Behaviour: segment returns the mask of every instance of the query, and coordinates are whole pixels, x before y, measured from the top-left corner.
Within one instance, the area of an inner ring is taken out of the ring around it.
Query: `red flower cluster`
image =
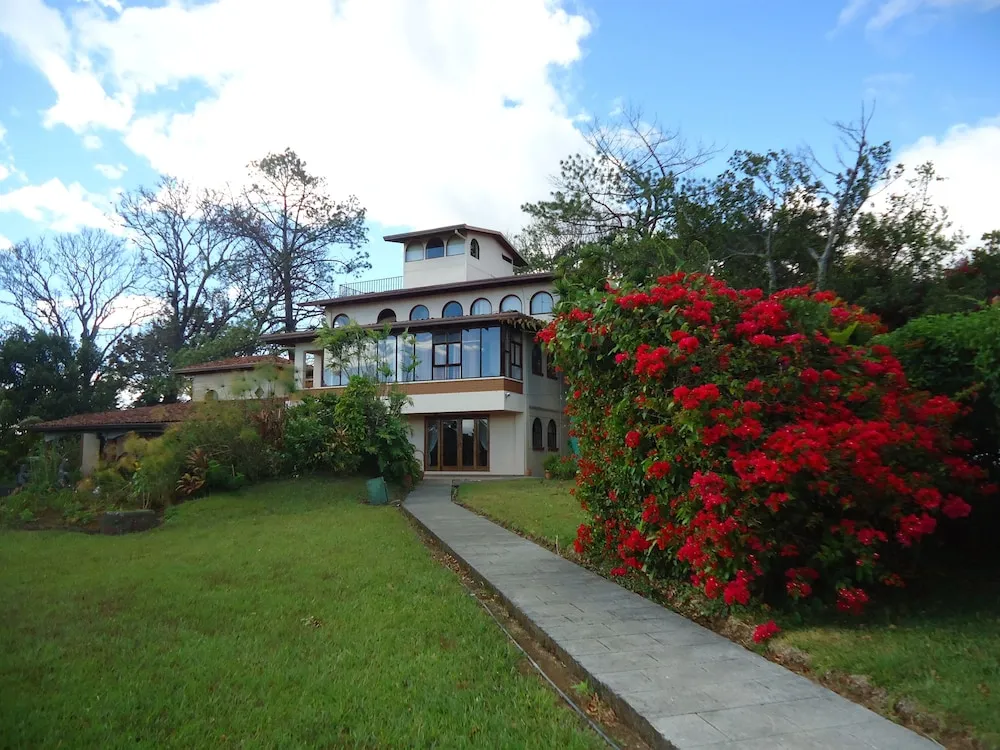
[[[575,548],[608,557],[617,576],[640,570],[651,576],[688,582],[729,606],[744,605],[767,592],[781,592],[790,605],[808,599],[834,603],[842,611],[859,614],[880,586],[904,586],[900,567],[923,539],[975,512],[974,490],[988,491],[982,470],[968,460],[969,442],[951,433],[961,409],[954,401],[912,389],[898,361],[886,347],[861,343],[881,328],[877,318],[840,302],[834,295],[799,288],[766,297],[760,290],[735,291],[714,277],[676,273],[644,289],[595,292],[571,312],[560,314],[540,337],[569,378],[573,396],[566,407],[581,449],[577,493],[591,520],[579,531]]]
[[[778,634],[781,630],[779,626],[772,620],[757,626],[754,631],[752,636],[754,643],[761,643],[768,640]]]

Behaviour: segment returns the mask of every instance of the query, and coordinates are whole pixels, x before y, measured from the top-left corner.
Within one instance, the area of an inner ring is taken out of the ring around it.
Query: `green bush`
[[[547,457],[543,463],[544,470],[554,479],[567,480],[575,478],[578,469],[577,464],[576,457],[572,455],[568,456],[561,456],[558,454],[552,454]]]

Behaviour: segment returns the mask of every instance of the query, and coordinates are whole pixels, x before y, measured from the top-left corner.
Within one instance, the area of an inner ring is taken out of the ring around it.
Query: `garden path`
[[[940,745],[828,690],[659,605],[645,599],[451,502],[452,480],[427,479],[406,498],[403,508],[453,555],[502,598],[524,627],[582,673],[586,673],[592,686],[655,747],[694,748],[706,750],[930,750]]]

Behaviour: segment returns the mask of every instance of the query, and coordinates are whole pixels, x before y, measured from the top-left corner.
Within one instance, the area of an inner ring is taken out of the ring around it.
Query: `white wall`
[[[100,439],[98,433],[94,432],[84,432],[81,436],[81,474],[84,476],[89,476],[97,469],[100,461]]]
[[[210,390],[215,391],[218,400],[226,400],[257,397],[256,390],[260,386],[264,397],[281,396],[287,395],[288,388],[286,383],[281,382],[278,367],[266,367],[258,370],[234,370],[191,375],[191,395],[193,401],[204,401],[206,392]]]
[[[422,304],[428,308],[431,318],[440,318],[445,304],[453,300],[461,303],[464,315],[469,315],[472,302],[481,297],[490,300],[493,313],[498,313],[502,299],[511,293],[520,297],[524,314],[529,314],[531,296],[540,291],[547,291],[557,300],[551,281],[544,280],[531,280],[527,277],[525,283],[517,283],[471,290],[459,289],[453,292],[421,293],[417,290],[407,297],[387,300],[355,301],[348,297],[325,308],[327,323],[331,324],[337,315],[344,314],[360,325],[376,324],[380,311],[387,309],[394,310],[399,321],[409,320],[410,312],[415,305]],[[550,319],[552,315],[536,315],[543,320]],[[444,283],[439,280],[428,283]]]

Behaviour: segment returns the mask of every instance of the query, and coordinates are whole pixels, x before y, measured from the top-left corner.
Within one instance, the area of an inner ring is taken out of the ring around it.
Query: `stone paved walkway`
[[[450,482],[427,480],[409,495],[403,506],[425,529],[507,601],[524,626],[568,661],[591,676],[590,682],[657,747],[700,748],[707,750],[924,750],[940,746],[776,664],[529,541],[450,501]]]

